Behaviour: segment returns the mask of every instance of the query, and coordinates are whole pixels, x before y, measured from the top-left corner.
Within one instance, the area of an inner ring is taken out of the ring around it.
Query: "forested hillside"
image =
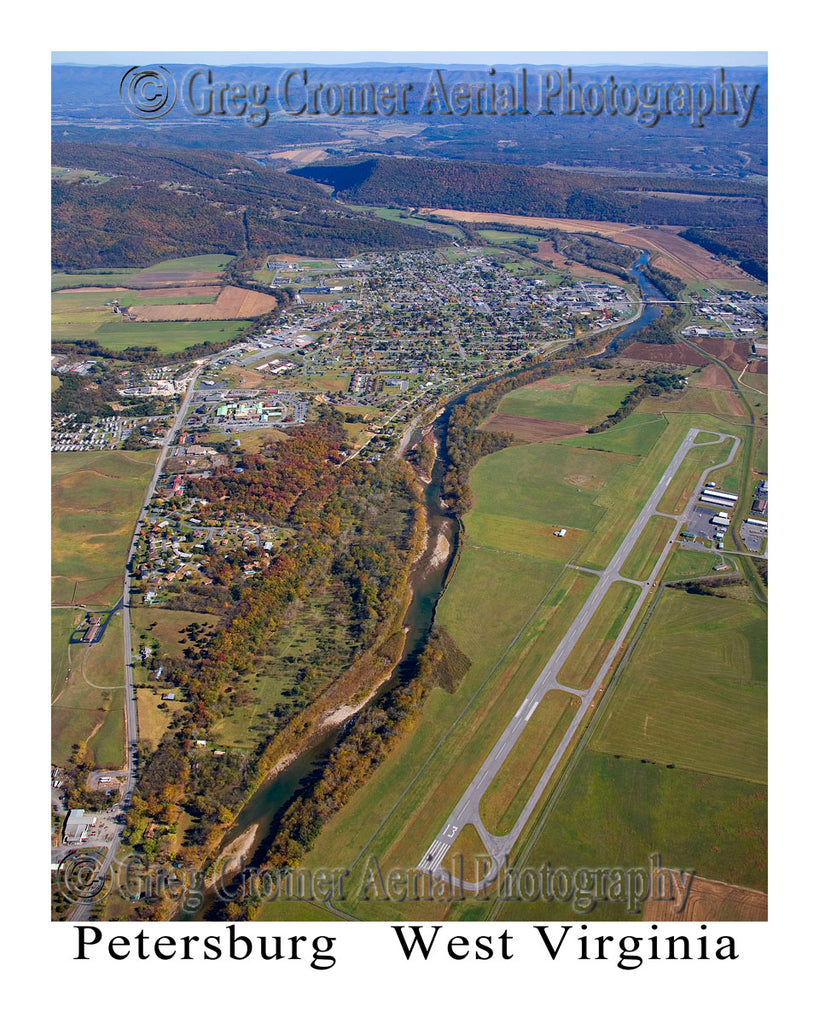
[[[765,225],[765,182],[704,178],[678,178],[656,175],[610,175],[476,162],[379,158],[370,160],[314,164],[291,173],[333,186],[340,198],[375,204],[400,204],[431,207],[442,207],[520,215],[715,227]]]
[[[206,251],[256,255],[272,252],[290,252],[318,256],[342,256],[354,251],[436,246],[442,243],[441,235],[401,224],[368,218],[343,210],[320,186],[264,167],[240,155],[218,151],[144,150],[135,147],[58,142],[53,148],[54,165],[96,171],[100,176],[81,181],[55,181],[53,188],[53,262],[55,269],[147,265],[168,256],[187,256]]]

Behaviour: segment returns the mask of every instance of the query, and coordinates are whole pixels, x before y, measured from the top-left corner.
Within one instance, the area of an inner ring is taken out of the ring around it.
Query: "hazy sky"
[[[391,63],[480,64],[541,64],[570,65],[620,64],[629,65],[654,64],[709,67],[767,65],[767,53],[758,51],[704,51],[694,52],[672,51],[607,52],[599,51],[556,52],[464,51],[431,52],[367,51],[237,52],[232,51],[90,52],[57,52],[52,53],[52,62],[56,64],[73,63],[77,64],[126,66],[153,63],[221,65],[236,64],[338,64],[380,61]]]

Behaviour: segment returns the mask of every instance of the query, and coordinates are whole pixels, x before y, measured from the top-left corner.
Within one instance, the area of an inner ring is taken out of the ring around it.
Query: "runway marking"
[[[526,716],[525,721],[529,722],[528,721],[534,712],[537,708],[539,701],[536,701]]]

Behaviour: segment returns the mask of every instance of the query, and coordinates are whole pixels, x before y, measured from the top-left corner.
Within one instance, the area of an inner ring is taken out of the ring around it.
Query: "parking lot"
[[[765,547],[767,541],[768,533],[766,528],[750,524],[743,522],[740,528],[740,536],[743,542],[750,552],[762,553]]]

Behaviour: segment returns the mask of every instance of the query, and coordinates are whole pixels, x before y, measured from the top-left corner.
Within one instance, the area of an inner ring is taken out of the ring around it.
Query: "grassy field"
[[[471,474],[470,481],[475,495],[474,512],[527,520],[556,529],[560,527],[592,531],[597,527],[606,510],[603,500],[606,490],[630,476],[636,461],[635,457],[583,449],[575,450],[548,443],[538,443],[511,447],[481,459]]]
[[[611,649],[639,595],[640,590],[637,586],[621,581],[615,581],[606,593],[572,651],[557,675],[558,682],[569,687],[585,689],[592,685],[597,674]]]
[[[404,208],[396,209],[390,207],[366,206],[346,204],[349,208],[358,212],[374,214],[382,219],[398,222],[408,226],[418,227],[427,230],[440,231],[460,240],[464,233],[455,225],[439,224],[420,218],[406,215]]]
[[[100,644],[90,645],[68,644],[72,629],[82,618],[82,614],[65,608],[52,611],[52,762],[65,765],[70,759],[77,744],[86,741],[89,753],[98,767],[121,768],[124,758],[123,666],[121,617],[115,614]]]
[[[94,335],[94,339],[104,348],[113,352],[120,352],[131,346],[155,347],[162,353],[170,354],[180,352],[191,346],[208,343],[217,344],[229,342],[241,331],[250,325],[250,321],[238,320],[219,321],[146,323],[129,321],[104,324]]]
[[[449,852],[442,865],[445,870],[451,870],[454,864],[458,864],[457,858],[463,857],[464,877],[473,874],[472,866],[488,857],[487,851],[474,825],[467,823],[461,830],[450,848]]]
[[[160,655],[180,656],[191,643],[188,636],[187,627],[194,622],[204,629],[202,635],[211,633],[219,621],[217,616],[194,612],[136,605],[131,612],[131,622],[135,637],[134,644],[144,645],[156,641],[159,645]]]
[[[148,743],[152,750],[156,748],[167,730],[171,727],[174,712],[185,706],[183,701],[163,702],[161,699],[162,687],[140,687],[136,690],[137,700],[138,732],[140,740]]]
[[[601,421],[608,415],[616,410],[631,388],[628,384],[600,384],[577,382],[564,389],[538,387],[534,385],[521,388],[508,393],[499,404],[497,411],[501,414],[517,415],[582,424],[588,427]]]
[[[613,427],[601,432],[581,437],[569,438],[557,441],[556,443],[576,448],[589,448],[604,451],[636,455],[646,455],[657,441],[667,426],[666,420],[661,415],[645,413],[635,413]]]
[[[552,691],[546,693],[481,800],[480,808],[481,818],[490,832],[499,835],[508,833],[517,820],[526,802],[544,771],[580,705],[579,698],[561,691]]]
[[[477,232],[481,237],[493,244],[502,245],[506,244],[512,245],[522,241],[528,242],[537,245],[541,239],[537,236],[521,233],[507,232],[491,229],[485,229]]]
[[[91,270],[86,272],[78,273],[53,272],[51,278],[51,290],[55,291],[65,288],[92,287],[109,287],[120,286],[124,281],[135,273],[134,269],[122,268]]]
[[[660,854],[664,866],[695,872],[702,876],[760,889],[766,889],[766,848],[767,788],[761,784],[704,773],[674,769],[586,749],[582,755],[527,855],[513,866],[540,871],[545,863],[574,870],[601,867],[648,868],[650,854]],[[630,914],[623,902],[601,902],[590,912],[576,911],[568,901],[507,901],[498,907],[500,920],[638,920],[640,915]]]
[[[205,254],[196,256],[177,258],[164,261],[143,269],[152,272],[168,271],[172,272],[193,270],[206,271],[215,271],[222,270],[234,257],[229,254]]]
[[[766,779],[766,615],[751,602],[686,593],[666,588],[617,686],[616,698],[605,711],[592,744],[598,750],[761,783]]]
[[[53,700],[64,686],[70,668],[69,645],[69,639],[74,629],[84,619],[84,613],[76,609],[65,608],[51,610],[51,658],[52,680],[51,694]]]
[[[92,607],[103,609],[115,603],[121,590],[124,563],[138,510],[141,505],[156,458],[156,451],[133,452],[104,451],[52,454],[52,599],[55,604],[68,604],[80,599]]]
[[[718,563],[718,558],[716,553],[678,548],[677,547],[666,565],[663,578],[669,580],[683,579],[712,574],[714,565]]]
[[[621,570],[621,575],[630,579],[641,581],[648,579],[660,555],[668,544],[673,532],[677,529],[676,523],[667,518],[655,515],[649,519],[640,537],[625,562]]]

